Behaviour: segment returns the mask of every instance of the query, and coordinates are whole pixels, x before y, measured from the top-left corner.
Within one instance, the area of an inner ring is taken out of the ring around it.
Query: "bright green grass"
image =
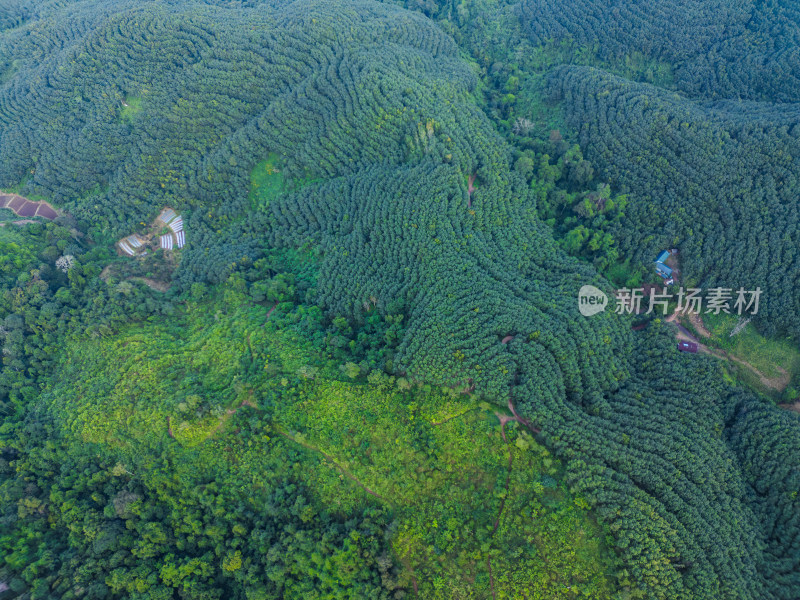
[[[123,100],[128,106],[123,106],[120,115],[121,121],[128,123],[132,121],[137,114],[141,111],[142,105],[142,98],[135,96],[128,96]]]
[[[281,171],[277,154],[270,153],[265,161],[258,163],[251,173],[250,200],[252,208],[264,208],[285,190],[285,184],[284,177]]]
[[[325,359],[291,323],[319,314],[298,307],[284,320],[279,311],[268,321],[266,308],[249,303],[243,294],[230,290],[202,302],[190,301],[169,320],[128,327],[115,336],[73,342],[44,398],[59,417],[63,432],[77,443],[92,443],[117,456],[124,467],[147,478],[165,476],[142,467],[159,456],[168,456],[174,475],[169,485],[190,485],[213,478],[221,488],[255,499],[265,483],[280,475],[301,479],[313,492],[317,508],[348,516],[368,503],[385,505],[395,516],[387,537],[409,590],[416,583],[421,599],[491,598],[490,562],[496,598],[613,598],[616,560],[606,545],[606,533],[594,522],[583,501],[558,484],[559,465],[547,451],[513,422],[506,425],[507,443],[503,441],[498,419],[489,405],[438,387],[412,386],[381,373],[347,382],[337,365]]]
[[[723,349],[730,354],[749,363],[768,378],[778,378],[785,374],[781,370],[787,373],[793,378],[800,374],[800,351],[792,340],[782,339],[770,339],[759,334],[752,323],[748,323],[738,334],[731,338],[730,334],[738,322],[738,316],[721,314],[717,315],[709,314],[703,316],[703,321],[707,329],[712,333],[711,344]]]

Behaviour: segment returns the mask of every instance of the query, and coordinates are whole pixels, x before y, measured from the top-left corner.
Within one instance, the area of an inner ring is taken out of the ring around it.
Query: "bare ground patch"
[[[165,292],[169,290],[171,283],[167,282],[159,281],[149,278],[143,277],[130,277],[127,281],[139,281],[143,283],[152,289],[161,292]],[[102,277],[102,271],[101,274]]]

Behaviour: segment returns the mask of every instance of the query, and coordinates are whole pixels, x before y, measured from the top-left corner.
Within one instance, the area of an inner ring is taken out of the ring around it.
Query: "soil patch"
[[[799,413],[800,413],[800,401],[797,401],[792,404],[780,404],[779,406],[784,409],[793,411]]]
[[[16,211],[19,216],[28,217],[35,216],[38,209],[38,203],[27,201]]]
[[[54,220],[58,215],[56,211],[46,203],[41,202],[43,203],[39,203],[38,210],[36,215],[50,220]]]
[[[689,319],[691,323],[702,337],[709,338],[711,337],[711,334],[705,326],[699,314],[693,313],[689,315]]]
[[[15,194],[0,194],[0,208],[6,208],[11,210],[19,216],[26,217],[38,216],[49,220],[53,220],[58,216],[58,212],[50,205],[46,202],[42,201],[32,201]]]
[[[142,277],[131,277],[127,279],[130,281],[139,281],[143,283],[152,289],[157,290],[155,291],[165,292],[169,290],[171,283],[163,282],[148,278]],[[102,271],[101,274],[102,277]]]

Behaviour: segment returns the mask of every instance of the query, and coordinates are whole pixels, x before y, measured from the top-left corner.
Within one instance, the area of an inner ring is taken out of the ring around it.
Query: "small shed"
[[[677,347],[679,351],[691,353],[698,353],[698,345],[693,342],[682,340],[678,342]]]
[[[670,251],[666,250],[663,250],[658,256],[656,260],[654,261],[657,263],[661,263],[663,264],[668,259],[670,255]]]

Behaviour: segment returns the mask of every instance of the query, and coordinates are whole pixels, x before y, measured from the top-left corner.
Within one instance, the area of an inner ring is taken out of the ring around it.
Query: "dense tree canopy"
[[[571,0],[555,3],[544,0],[524,0],[515,7],[527,33],[535,45],[570,37],[582,45],[595,46],[599,57],[613,65],[637,53],[672,65],[675,87],[690,96],[708,98],[739,98],[785,102],[799,101],[800,58],[794,50],[800,39],[800,15],[796,4],[790,0],[763,2],[752,0],[671,0],[659,3],[656,10],[644,0]]]
[[[629,316],[609,310],[587,319],[578,313],[577,290],[590,283],[612,296],[605,274],[621,262],[648,266],[657,250],[678,245],[687,283],[765,289],[761,330],[797,334],[798,112],[795,101],[797,14],[790,3],[668,2],[652,20],[641,2],[419,2],[320,0],[18,1],[0,7],[0,187],[46,198],[69,214],[53,221],[0,227],[0,454],[0,577],[22,598],[294,598],[509,597],[522,588],[532,597],[790,600],[799,586],[798,417],[730,384],[712,356],[678,354],[670,326],[657,319],[634,333]],[[113,241],[144,228],[167,205],[184,214],[188,246],[135,259],[113,255]],[[591,531],[593,556],[546,555]]]
[[[764,300],[759,309],[759,320],[765,331],[800,333],[800,308],[794,291],[800,275],[797,253],[800,229],[797,199],[800,194],[800,107],[726,101],[711,103],[693,102],[646,84],[636,84],[588,67],[565,67],[551,73],[551,93],[563,102],[568,120],[578,130],[587,158],[601,169],[601,177],[618,185],[631,198],[624,217],[610,229],[624,254],[646,264],[664,247],[679,247],[683,281],[709,288],[721,285],[733,289],[764,290]]]

